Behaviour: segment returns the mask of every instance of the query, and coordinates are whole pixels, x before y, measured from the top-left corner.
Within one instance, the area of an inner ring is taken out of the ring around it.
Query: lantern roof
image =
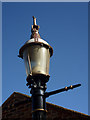
[[[25,48],[33,44],[41,44],[39,45],[44,46],[48,48],[49,48],[50,52],[50,56],[54,55],[53,54],[53,49],[45,40],[41,39],[40,35],[39,34],[39,27],[40,29],[39,25],[36,24],[36,19],[33,15],[33,24],[31,30],[32,34],[31,35],[30,40],[26,41],[24,45],[20,48],[18,57],[24,58],[23,57],[23,52]]]
[[[28,44],[36,42],[37,44],[37,42],[45,44],[49,46],[49,44],[44,40],[40,38],[36,39],[33,38],[29,40],[24,44]]]

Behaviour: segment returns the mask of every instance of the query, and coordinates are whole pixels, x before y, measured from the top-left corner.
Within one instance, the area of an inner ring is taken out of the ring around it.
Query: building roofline
[[[89,115],[79,112],[69,109],[56,105],[48,102],[45,103],[52,106],[53,106],[57,108],[62,109],[66,111],[72,112],[83,116],[89,116]],[[2,106],[6,104],[15,94],[18,94],[24,96],[28,98],[31,98],[31,96],[18,92],[13,92],[2,105]]]
[[[83,113],[73,110],[67,108],[54,104],[47,102],[46,103],[55,107],[58,108],[71,112],[78,114],[81,114],[83,116],[90,116],[88,115]]]
[[[24,96],[28,98],[31,98],[31,96],[18,92],[13,92],[6,100],[2,105],[2,106],[6,104],[15,94],[18,94]]]

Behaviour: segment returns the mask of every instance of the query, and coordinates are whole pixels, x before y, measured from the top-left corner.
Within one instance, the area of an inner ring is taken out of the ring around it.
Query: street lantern
[[[32,120],[46,120],[46,111],[47,113],[46,106],[46,98],[52,95],[75,88],[81,86],[81,84],[71,85],[71,86],[60,89],[53,91],[49,92],[45,92],[47,87],[46,86],[46,82],[48,82],[50,76],[49,75],[49,66],[50,58],[53,54],[53,49],[47,42],[42,39],[41,38],[39,34],[39,27],[36,23],[36,19],[37,18],[33,17],[33,24],[31,30],[32,33],[31,36],[30,40],[29,40],[20,48],[18,57],[20,57],[25,60],[24,61],[26,70],[27,78],[27,86],[32,89],[31,90],[30,92],[32,95]]]
[[[31,39],[26,42],[20,49],[19,53],[19,57],[23,58],[24,60],[26,71],[27,77],[31,76],[35,76],[39,75],[48,77],[49,79],[49,65],[50,57],[51,57],[53,53],[53,49],[47,42],[42,39],[41,38],[38,31],[39,30],[39,26],[36,23],[36,19],[37,18],[33,17],[33,22],[34,20],[31,31],[32,32]]]

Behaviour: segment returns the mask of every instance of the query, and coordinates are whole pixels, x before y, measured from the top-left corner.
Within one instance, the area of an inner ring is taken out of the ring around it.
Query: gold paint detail
[[[42,111],[49,112],[47,110],[41,109],[34,109],[36,110],[32,111],[32,113],[38,111]]]
[[[71,84],[70,88],[72,89],[73,87]]]
[[[67,90],[67,87],[65,87],[65,90]]]

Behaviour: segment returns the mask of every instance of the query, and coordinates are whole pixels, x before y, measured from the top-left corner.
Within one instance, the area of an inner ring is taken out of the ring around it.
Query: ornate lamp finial
[[[31,33],[31,38],[41,38],[39,34],[39,27],[40,29],[39,25],[36,24],[36,19],[33,15],[33,24],[31,29],[32,35]]]

